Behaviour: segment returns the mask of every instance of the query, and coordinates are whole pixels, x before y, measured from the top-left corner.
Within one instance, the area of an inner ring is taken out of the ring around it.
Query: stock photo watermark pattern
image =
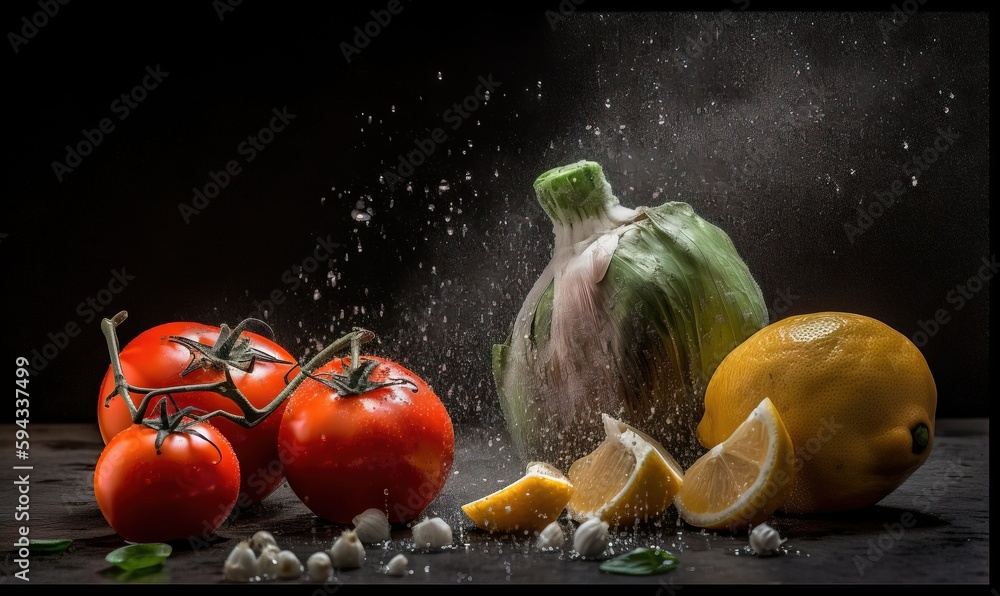
[[[56,178],[60,182],[82,164],[84,158],[92,154],[116,129],[116,123],[110,116],[100,120],[93,129],[81,129],[82,139],[74,144],[65,146],[66,153],[62,162],[57,160],[52,162],[51,166]],[[159,63],[154,66],[145,66],[146,74],[142,76],[140,83],[110,102],[109,109],[116,117],[118,122],[126,120],[140,104],[148,98],[150,92],[154,91],[171,74],[163,69]]]
[[[431,130],[427,137],[414,139],[413,144],[415,148],[407,153],[402,153],[397,156],[397,165],[391,169],[384,171],[381,177],[383,182],[393,191],[416,171],[437,149],[449,139],[449,133],[439,126]],[[502,81],[494,80],[492,73],[485,76],[479,75],[477,85],[472,93],[442,112],[441,119],[451,131],[457,131],[469,117],[489,101],[491,94],[502,85]]]

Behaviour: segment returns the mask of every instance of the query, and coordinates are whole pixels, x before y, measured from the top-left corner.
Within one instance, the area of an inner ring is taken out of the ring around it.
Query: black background
[[[369,2],[319,14],[313,7],[244,2],[220,16],[210,1],[193,6],[69,3],[17,48],[3,47],[6,103],[0,254],[4,275],[4,358],[40,353],[71,322],[82,330],[46,359],[31,381],[32,422],[94,421],[99,384],[108,358],[98,320],[127,309],[130,319],[118,330],[123,343],[148,327],[174,319],[233,324],[249,314],[267,318],[281,343],[302,358],[354,326],[368,326],[380,337],[372,350],[400,361],[428,379],[457,420],[499,421],[489,366],[489,346],[500,341],[551,249],[551,226],[535,202],[530,184],[542,171],[580,159],[600,161],[620,201],[630,207],[681,199],[728,232],[756,276],[775,317],[822,310],[852,311],[876,317],[918,341],[938,382],[940,417],[988,416],[989,282],[968,282],[993,255],[989,239],[989,14],[919,10],[904,20],[887,6],[879,13],[767,13],[737,2],[704,13],[603,12],[595,1],[564,17],[555,1],[535,11],[454,11],[408,1],[348,63],[342,50],[389,2]],[[379,178],[439,126],[448,137],[395,191]],[[233,159],[243,170],[187,224],[178,209]],[[105,117],[116,126],[60,183],[52,168]],[[275,108],[295,117],[249,164],[237,146],[269,123]],[[156,67],[169,74],[122,120],[111,104]],[[454,131],[443,112],[476,92],[480,76],[500,84]],[[285,282],[314,251],[319,237],[340,244],[332,258],[297,284]],[[844,230],[897,180],[904,191],[858,235]],[[115,270],[135,277],[98,314],[77,307],[107,288]],[[4,6],[3,31],[17,34],[40,8],[36,2],[10,2]],[[941,151],[913,183],[903,167],[937,142]],[[351,220],[359,199],[375,214],[366,224]],[[970,291],[960,308],[947,297],[958,285]],[[277,290],[285,300],[264,312],[261,303]],[[940,309],[946,322],[929,324]],[[0,419],[12,420],[13,402]]]

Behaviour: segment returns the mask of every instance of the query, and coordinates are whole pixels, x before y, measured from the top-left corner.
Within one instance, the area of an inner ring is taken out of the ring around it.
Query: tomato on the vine
[[[138,543],[165,542],[180,540],[205,540],[214,534],[236,506],[240,488],[240,466],[233,449],[219,430],[207,423],[200,422],[168,432],[143,423],[133,424],[113,437],[104,448],[95,467],[94,486],[96,500],[103,515],[113,529],[125,540]]]
[[[255,324],[264,329],[266,324],[250,319],[233,329],[190,322],[172,322],[153,327],[136,336],[121,350],[120,358],[123,375],[130,385],[150,390],[186,385],[215,383],[225,380],[227,371],[238,390],[255,407],[261,409],[270,404],[286,385],[296,366],[295,358],[271,338],[246,330]],[[216,417],[209,422],[225,436],[239,460],[241,472],[240,503],[257,503],[273,492],[284,481],[283,467],[277,451],[277,439],[284,403],[253,428],[247,428],[224,418]],[[134,423],[123,397],[116,394],[116,383],[110,365],[99,390],[98,419],[101,434],[106,444]],[[221,410],[236,414],[243,411],[229,398],[212,391],[171,393],[178,409],[190,406],[201,412]],[[145,394],[131,392],[132,402],[138,407]]]
[[[290,395],[281,420],[279,440],[288,485],[304,504],[319,517],[335,523],[351,523],[355,516],[370,508],[382,509],[393,523],[412,520],[434,500],[444,487],[454,459],[454,433],[451,419],[444,405],[424,380],[398,363],[376,356],[357,357],[354,366],[350,357],[335,359],[320,367]]]

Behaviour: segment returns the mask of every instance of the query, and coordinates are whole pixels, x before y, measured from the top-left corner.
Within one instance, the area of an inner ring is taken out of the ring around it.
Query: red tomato
[[[258,409],[262,409],[277,396],[294,374],[289,372],[296,361],[285,349],[264,336],[246,331],[242,333],[243,340],[225,358],[213,360],[183,342],[188,341],[210,348],[219,338],[221,328],[190,322],[172,322],[148,329],[129,342],[120,352],[123,374],[130,385],[149,389],[217,382],[225,378],[224,367],[228,367],[234,382],[244,396]],[[283,472],[277,449],[277,438],[284,403],[257,426],[248,429],[218,416],[209,420],[228,440],[237,456],[242,472],[240,504],[245,505],[259,502],[273,492],[283,481]],[[118,433],[132,425],[129,411],[122,397],[117,395],[106,403],[106,398],[116,391],[110,365],[99,391],[98,420],[103,440],[107,443]],[[205,412],[219,410],[241,415],[241,410],[233,401],[214,392],[186,392],[172,394],[179,407],[192,406]],[[140,404],[143,394],[130,392],[136,407]],[[252,369],[245,371],[238,367],[246,368],[251,357],[255,357]],[[193,366],[189,373],[181,374]]]
[[[217,429],[206,423],[197,423],[184,432],[173,432],[165,436],[158,455],[155,445],[158,430],[142,424],[131,425],[108,442],[97,462],[94,475],[94,488],[97,502],[104,517],[115,531],[127,541],[141,543],[197,539],[203,541],[212,536],[234,509],[239,497],[240,479],[239,463],[229,443]]]
[[[412,520],[428,506],[444,487],[454,456],[454,431],[448,412],[424,380],[397,363],[376,356],[364,356],[358,371],[350,372],[350,358],[336,359],[319,368],[313,375],[325,381],[306,379],[288,399],[279,432],[279,444],[289,486],[310,510],[323,519],[337,523],[351,523],[354,517],[369,508],[384,510],[392,523]]]

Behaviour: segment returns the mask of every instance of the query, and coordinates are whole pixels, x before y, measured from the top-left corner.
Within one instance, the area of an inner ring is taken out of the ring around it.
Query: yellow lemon
[[[726,440],[716,445],[692,464],[685,473],[685,481],[674,501],[681,518],[691,525],[710,529],[738,531],[765,521],[786,498],[794,480],[793,443],[773,403],[765,397]]]
[[[480,528],[490,532],[523,532],[528,533],[542,530],[561,515],[574,490],[573,486],[562,472],[549,464],[542,462],[533,462],[528,465],[524,476],[500,490],[461,506],[464,513]]]
[[[567,474],[575,489],[567,505],[567,511],[574,520],[582,522],[592,518],[599,518],[613,526],[630,525],[640,520],[645,521],[661,514],[668,508],[684,481],[684,472],[671,455],[652,437],[629,425],[604,414],[605,438],[591,453],[576,460],[570,467]]]
[[[708,449],[725,440],[764,396],[772,399],[795,445],[796,480],[781,510],[792,514],[856,510],[877,503],[906,480],[928,457],[933,443],[937,391],[931,372],[921,352],[908,338],[876,319],[852,313],[822,312],[789,317],[763,328],[729,353],[711,377],[705,392],[705,411],[697,429],[699,441]]]

